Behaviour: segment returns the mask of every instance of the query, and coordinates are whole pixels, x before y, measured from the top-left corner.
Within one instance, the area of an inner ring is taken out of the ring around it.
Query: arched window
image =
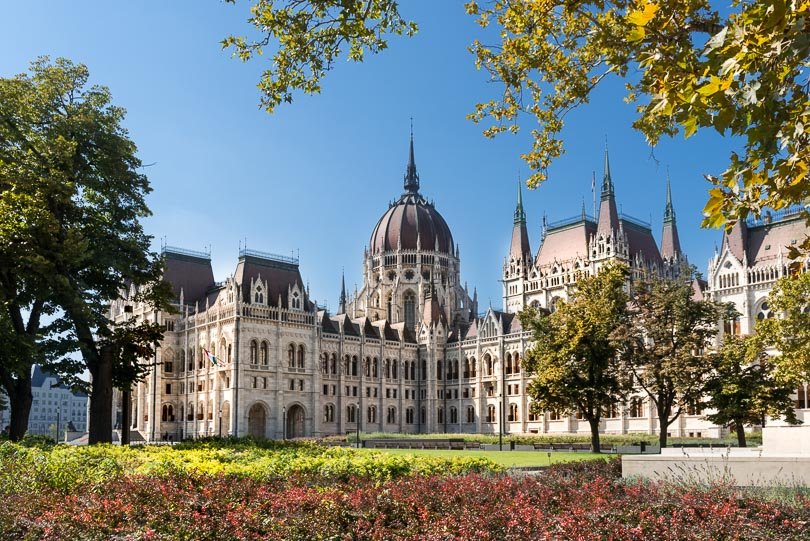
[[[507,374],[511,374],[512,372],[512,357],[511,353],[507,353],[505,359],[505,373]]]
[[[374,356],[372,363],[372,376],[373,378],[377,378],[379,374],[379,363],[378,359]]]
[[[387,407],[386,422],[388,424],[394,424],[397,422],[396,415],[396,408],[392,406]]]
[[[351,363],[351,375],[353,376],[357,376],[358,374],[358,358],[355,354],[355,356],[352,356]]]
[[[213,400],[210,400],[208,404],[207,415],[208,420],[212,420],[213,418]]]
[[[519,353],[515,352],[513,362],[513,373],[517,374],[520,373],[520,360]]]
[[[167,374],[171,374],[173,371],[173,362],[170,360],[168,360],[164,362],[164,372]]]
[[[343,367],[343,371],[345,375],[350,375],[350,359],[349,355],[345,355],[344,358]]]
[[[321,373],[324,375],[328,375],[329,366],[328,365],[328,357],[329,357],[328,353],[322,353],[321,356]]]
[[[423,425],[427,424],[426,423],[426,409],[423,405],[420,410],[420,423]]]
[[[452,424],[457,424],[458,422],[458,412],[456,407],[450,407],[449,412],[449,422]]]
[[[194,369],[195,354],[195,350],[191,349],[190,351],[189,349],[188,364],[188,371],[193,371]]]
[[[404,379],[409,381],[410,377],[409,366],[410,364],[408,360],[404,361]]]
[[[415,380],[416,379],[415,374],[415,369],[416,365],[415,361],[413,361],[411,362],[410,371],[410,378],[411,380]]]
[[[408,424],[414,424],[414,408],[410,407],[406,409],[406,416],[405,423]]]
[[[250,345],[250,364],[258,364],[258,346],[256,340],[251,340]]]
[[[634,397],[630,399],[629,406],[629,411],[628,415],[632,418],[638,418],[643,417],[643,400],[639,397]]]
[[[175,420],[173,405],[169,404],[164,404],[162,407],[162,413],[161,420],[164,422],[174,422]]]
[[[442,380],[442,375],[443,377],[442,370],[442,361],[438,360],[436,364],[436,375],[438,380]]]
[[[491,423],[497,422],[496,421],[496,416],[495,409],[496,409],[494,405],[488,405],[487,407],[487,411],[486,422]]]
[[[198,404],[197,416],[197,420],[204,420],[204,404],[201,400]]]
[[[442,407],[438,407],[437,410],[437,421],[440,425],[444,423],[444,410]]]
[[[194,419],[194,404],[189,402],[188,407],[187,418],[186,416],[187,421],[193,421]]]
[[[391,363],[390,359],[386,358],[384,362],[384,375],[385,379],[391,379]]]
[[[288,367],[291,368],[295,368],[295,345],[291,343],[288,347]]]
[[[299,345],[298,348],[298,368],[301,369],[305,368],[305,349],[303,345]]]
[[[336,375],[337,373],[337,361],[336,354],[332,352],[330,360],[330,370],[331,374]]]
[[[333,404],[328,404],[324,406],[324,416],[323,421],[326,423],[334,423],[334,414],[335,408]]]
[[[353,404],[351,404],[347,406],[347,422],[350,423],[356,423],[356,406]]]
[[[475,410],[473,406],[467,406],[466,422],[469,423],[474,423],[475,421]]]
[[[387,297],[386,303],[387,317],[388,321],[392,321],[392,297],[390,293]]]
[[[370,357],[366,357],[364,361],[364,374],[367,378],[371,376],[371,361]]]
[[[421,370],[420,379],[423,380],[427,379],[427,365],[426,360],[422,360],[421,366]]]
[[[178,366],[179,372],[183,373],[185,370],[186,355],[185,350],[181,350],[179,355],[179,359]]]
[[[511,422],[515,422],[519,421],[519,414],[518,405],[513,403],[509,405],[509,412],[508,421]]]
[[[393,359],[391,369],[392,367],[392,379],[396,380],[397,378],[398,380],[398,363],[396,359]]]
[[[367,422],[370,423],[376,423],[376,407],[374,406],[369,406],[367,409]]]
[[[261,364],[266,366],[269,362],[268,355],[268,346],[267,342],[263,341],[262,340],[260,351],[260,360]]]
[[[404,296],[404,318],[406,327],[413,330],[415,327],[416,317],[416,299],[415,294],[411,291],[407,291]]]

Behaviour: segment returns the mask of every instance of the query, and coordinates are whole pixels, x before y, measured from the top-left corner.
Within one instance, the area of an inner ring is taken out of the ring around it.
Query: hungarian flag
[[[219,360],[210,352],[207,349],[203,348],[203,351],[205,355],[208,359],[213,365],[218,366],[219,364]]]

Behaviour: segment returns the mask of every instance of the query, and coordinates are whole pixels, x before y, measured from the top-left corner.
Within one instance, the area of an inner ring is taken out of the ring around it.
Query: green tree
[[[699,403],[711,369],[702,352],[711,346],[717,331],[717,324],[725,309],[714,302],[694,299],[691,285],[683,280],[652,278],[634,282],[628,308],[628,316],[611,337],[622,361],[623,369],[632,376],[633,383],[648,396],[657,412],[659,427],[659,441],[662,448],[667,445],[667,429],[684,411],[690,404]]]
[[[465,8],[484,27],[495,28],[499,42],[487,44],[475,39],[470,48],[476,62],[502,90],[499,98],[477,104],[470,118],[476,122],[491,122],[483,132],[490,137],[503,132],[517,132],[527,119],[534,120],[532,147],[522,156],[534,172],[527,182],[534,187],[546,179],[545,169],[564,152],[561,134],[567,112],[588,102],[592,91],[611,74],[627,81],[627,102],[637,103],[638,117],[633,126],[645,135],[650,145],[681,132],[688,138],[702,128],[741,138],[743,153],[731,152],[728,168],[719,176],[706,175],[712,184],[705,210],[704,225],[715,227],[769,207],[775,209],[802,203],[810,197],[810,183],[805,181],[810,164],[810,112],[807,81],[810,62],[809,3],[802,0],[740,0],[724,6],[723,16],[716,11],[718,2],[704,0],[496,0],[486,3],[470,0]],[[322,79],[344,51],[350,60],[362,60],[364,51],[378,52],[386,47],[386,34],[414,35],[416,25],[403,19],[394,0],[252,0],[250,23],[261,37],[256,40],[231,36],[222,42],[244,61],[273,46],[272,65],[261,77],[262,105],[269,111],[292,98],[292,92],[319,93]],[[810,237],[803,246],[810,250]]]
[[[533,346],[526,352],[523,365],[531,377],[526,393],[534,400],[532,407],[539,411],[547,410],[569,412],[579,411],[590,425],[592,452],[600,452],[599,427],[603,412],[622,399],[628,389],[629,380],[623,374],[612,335],[620,327],[626,324],[628,299],[624,289],[628,274],[627,268],[619,265],[609,265],[593,276],[580,278],[570,301],[558,303],[554,312],[547,314],[529,307],[519,314],[523,327],[532,333]]]
[[[778,351],[774,360],[777,366],[777,376],[788,381],[810,381],[810,272],[804,272],[794,276],[785,276],[779,280],[769,294],[768,302],[772,312],[780,316],[775,318],[757,321],[757,333],[768,347],[774,348]]]
[[[144,233],[139,219],[150,215],[144,199],[150,189],[134,146],[122,124],[125,110],[113,105],[108,88],[88,85],[89,73],[85,66],[62,59],[41,58],[31,64],[30,73],[0,80],[0,274],[0,297],[8,313],[9,332],[23,348],[15,359],[0,357],[0,366],[16,375],[30,398],[30,364],[41,356],[43,346],[61,353],[71,350],[80,351],[83,364],[63,355],[51,365],[67,383],[82,384],[76,376],[85,368],[91,373],[89,430],[91,443],[111,440],[112,388],[120,352],[149,334],[145,347],[153,347],[153,333],[146,332],[153,324],[142,322],[138,329],[114,325],[109,318],[109,301],[120,297],[129,285],[138,288],[144,300],[159,308],[165,305],[167,289],[160,283],[161,261],[148,250],[151,238]],[[38,317],[46,311],[54,318],[55,332],[43,336]],[[20,314],[29,312],[28,325],[20,321]]]
[[[793,385],[777,378],[775,374],[775,365],[764,351],[761,340],[755,335],[743,337],[729,335],[716,353],[710,356],[713,373],[706,385],[707,407],[716,411],[705,418],[717,425],[728,427],[736,432],[739,446],[746,447],[745,427],[752,425],[764,425],[767,416],[783,416],[788,423],[799,424],[795,414],[792,396],[794,389]]]

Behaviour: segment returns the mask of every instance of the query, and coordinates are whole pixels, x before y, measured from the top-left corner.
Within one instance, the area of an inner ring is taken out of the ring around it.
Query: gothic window
[[[263,304],[264,302],[264,294],[260,285],[257,285],[255,289],[254,298],[254,302],[258,304]]]
[[[257,344],[255,340],[251,340],[250,345],[250,364],[257,364],[258,360],[258,348]]]
[[[181,350],[179,356],[179,361],[178,366],[179,370],[181,373],[185,371],[185,364],[186,354],[185,350]]]
[[[321,373],[324,375],[328,375],[329,366],[328,365],[328,357],[329,357],[328,353],[322,353],[321,356]]]
[[[756,316],[758,320],[769,319],[773,318],[774,315],[768,302],[766,301],[761,304],[758,312]]]
[[[508,421],[511,422],[515,422],[519,421],[518,405],[513,403],[509,405],[509,412]]]
[[[416,298],[414,293],[410,291],[405,293],[404,300],[404,318],[406,327],[414,330],[416,321]]]
[[[369,406],[367,409],[367,422],[370,423],[376,423],[376,407],[374,406]]]
[[[511,374],[512,372],[512,357],[511,353],[507,353],[505,360],[505,373],[507,374]]]
[[[351,375],[353,376],[357,376],[358,374],[358,357],[356,356],[352,356],[351,365]]]
[[[288,349],[288,367],[290,368],[294,368],[295,366],[295,345],[293,344],[289,344]]]
[[[162,413],[161,420],[164,422],[174,422],[175,420],[174,412],[172,404],[164,404],[162,407]]]
[[[513,360],[513,373],[516,374],[520,373],[520,360],[519,353],[515,352]]]
[[[423,406],[420,410],[420,423],[423,425],[425,425],[427,421],[426,420],[426,408],[424,407]]]
[[[414,408],[410,407],[406,409],[406,424],[413,424],[414,422]]]
[[[379,374],[379,363],[378,359],[374,356],[372,363],[372,376],[373,378],[377,378]]]
[[[639,397],[634,397],[630,399],[628,413],[629,417],[634,418],[638,418],[643,417],[643,400]]]
[[[404,378],[405,380],[409,380],[410,379],[409,370],[409,361],[405,360],[407,361],[404,361]]]
[[[475,421],[475,410],[473,406],[467,406],[466,422],[469,423],[474,423]]]
[[[189,350],[188,361],[188,371],[193,371],[194,369],[195,352],[194,349],[190,349],[192,350]]]
[[[396,415],[396,408],[390,405],[387,409],[386,422],[389,424],[393,424],[397,422]]]
[[[471,378],[475,378],[477,374],[477,362],[475,358],[476,357],[471,357],[470,360],[470,376]]]
[[[497,422],[496,421],[496,416],[495,409],[496,409],[494,405],[488,405],[487,408],[486,422],[491,423]]]
[[[324,405],[324,419],[323,419],[325,423],[334,423],[334,416],[335,406],[331,404]]]
[[[396,359],[393,359],[391,368],[392,370],[392,379],[396,380],[397,378],[398,380],[398,364]]]
[[[356,406],[353,404],[351,404],[347,406],[347,422],[350,423],[356,423]]]
[[[438,407],[440,408],[437,408],[437,421],[440,425],[444,423],[444,410],[442,407]]]
[[[268,357],[268,346],[267,342],[263,341],[262,340],[260,351],[260,360],[262,365],[268,365],[269,360]]]
[[[299,369],[303,369],[305,366],[305,349],[303,345],[299,345],[298,348],[298,363],[297,365]]]
[[[330,360],[330,370],[331,374],[336,375],[337,373],[337,363],[336,354],[332,352]]]
[[[449,410],[449,422],[452,424],[457,424],[458,422],[458,411],[456,407],[450,407]]]
[[[349,355],[345,355],[344,357],[343,364],[343,372],[346,376],[350,375],[350,359]]]
[[[364,376],[367,378],[371,377],[371,361],[369,357],[366,357],[365,361],[364,362]]]
[[[436,364],[436,370],[437,378],[438,380],[442,380],[442,362],[440,359]]]
[[[388,321],[392,321],[392,296],[390,293],[387,297],[386,302],[386,307],[387,319]]]
[[[194,404],[189,402],[188,407],[188,412],[186,420],[189,421],[193,421],[194,419]]]

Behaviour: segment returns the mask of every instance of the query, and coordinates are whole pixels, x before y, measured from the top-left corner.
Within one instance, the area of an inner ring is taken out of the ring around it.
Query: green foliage
[[[546,167],[563,152],[561,134],[567,112],[589,101],[590,93],[611,73],[627,80],[627,102],[638,104],[635,126],[653,146],[663,137],[682,132],[687,139],[702,128],[743,138],[744,153],[731,152],[728,169],[718,177],[706,175],[714,186],[710,191],[703,225],[715,227],[769,207],[779,209],[792,204],[803,204],[810,195],[810,183],[805,181],[810,163],[810,109],[808,105],[807,72],[810,56],[809,3],[790,0],[756,0],[735,2],[724,18],[715,11],[718,3],[702,0],[494,1],[484,6],[473,0],[467,4],[467,12],[477,17],[481,26],[498,25],[501,43],[490,46],[475,40],[471,49],[477,61],[503,89],[501,98],[478,105],[471,117],[475,122],[494,121],[484,133],[490,136],[506,131],[517,131],[522,114],[535,119],[533,148],[523,156],[536,172],[528,181],[535,186],[544,180]]]
[[[380,481],[408,475],[452,475],[501,471],[500,467],[490,460],[474,457],[439,458],[435,457],[396,456],[380,452],[364,452],[338,447],[325,447],[312,443],[278,443],[268,442],[257,445],[250,440],[234,441],[208,441],[170,446],[146,446],[134,447],[107,445],[82,446],[42,445],[29,447],[6,442],[0,444],[0,495],[25,490],[40,490],[49,489],[68,492],[80,487],[89,489],[105,481],[121,476],[139,476],[162,477],[178,474],[196,476],[216,476],[223,475],[260,480],[282,479],[292,476],[320,482],[344,481],[355,477]]]
[[[478,68],[486,70],[490,79],[502,89],[501,97],[477,104],[469,118],[477,123],[492,121],[483,131],[488,138],[504,132],[517,133],[526,117],[535,121],[532,147],[522,156],[534,172],[527,183],[534,188],[545,180],[548,166],[565,151],[561,137],[566,113],[588,102],[591,94],[607,76],[615,75],[627,81],[627,102],[637,104],[638,117],[633,125],[654,146],[661,138],[682,132],[687,139],[702,128],[742,138],[745,151],[730,153],[729,166],[720,176],[705,175],[712,184],[705,210],[704,225],[715,227],[772,208],[804,203],[810,196],[810,183],[806,182],[810,161],[810,109],[808,105],[807,69],[810,64],[809,3],[795,0],[750,0],[733,2],[722,17],[716,10],[719,3],[708,0],[507,0],[484,2],[469,0],[464,7],[483,28],[495,27],[500,41],[488,45],[475,38],[470,48]],[[394,0],[253,0],[249,22],[262,36],[255,40],[231,36],[221,43],[244,61],[263,53],[265,47],[274,46],[273,67],[265,71],[259,84],[264,108],[271,112],[280,103],[292,101],[292,92],[319,93],[321,80],[346,48],[348,60],[361,61],[365,50],[376,53],[386,48],[386,35],[414,35],[417,25],[402,18]],[[803,247],[810,250],[810,236]]]
[[[797,275],[784,277],[779,280],[769,294],[768,302],[772,312],[780,315],[780,317],[758,321],[756,326],[757,334],[763,342],[765,346],[775,348],[778,352],[772,361],[776,364],[777,376],[784,381],[810,381],[810,272],[804,272]]]
[[[253,0],[250,10],[249,24],[256,28],[263,37],[257,41],[241,36],[229,36],[221,42],[223,48],[231,48],[234,55],[245,62],[262,53],[272,44],[275,48],[272,58],[273,68],[264,72],[259,83],[262,107],[271,113],[280,103],[292,103],[294,90],[309,94],[320,93],[322,79],[346,49],[346,59],[361,63],[366,52],[376,54],[388,47],[387,34],[413,36],[417,30],[416,24],[405,20],[399,15],[397,2],[393,0]],[[237,0],[225,0],[234,4]]]
[[[579,411],[591,425],[593,448],[599,449],[598,424],[603,411],[622,398],[630,382],[622,376],[615,345],[611,338],[614,332],[625,323],[627,315],[627,296],[624,290],[628,272],[626,267],[619,265],[609,265],[600,270],[595,276],[582,277],[577,283],[577,288],[569,302],[559,301],[554,312],[549,315],[530,308],[520,313],[522,326],[531,332],[533,345],[525,354],[523,365],[532,378],[526,389],[533,401],[532,407],[539,411],[549,410],[566,412]]]
[[[706,387],[708,399],[706,406],[714,411],[705,418],[715,424],[728,427],[737,432],[740,447],[745,446],[744,426],[764,423],[767,416],[782,416],[789,423],[796,424],[801,423],[796,418],[792,396],[794,389],[792,384],[781,381],[775,377],[775,367],[761,347],[761,342],[757,336],[740,337],[728,335],[718,351],[711,356],[713,373]]]
[[[656,409],[659,421],[660,444],[665,447],[667,439],[667,427],[678,418],[688,405],[700,401],[705,383],[711,369],[701,352],[710,347],[717,332],[717,322],[725,311],[721,305],[708,301],[694,300],[691,284],[683,279],[675,280],[652,278],[634,282],[626,321],[614,333],[612,337],[626,371],[631,374],[634,382],[651,400]]]

